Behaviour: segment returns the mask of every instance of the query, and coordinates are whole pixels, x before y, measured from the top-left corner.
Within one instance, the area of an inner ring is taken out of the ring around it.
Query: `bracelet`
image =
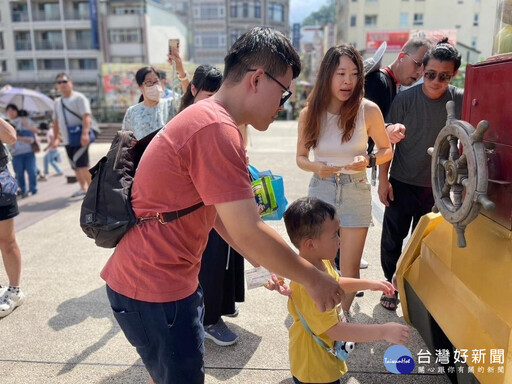
[[[178,79],[180,82],[183,81],[188,80],[189,76],[188,78],[188,73],[185,72],[185,76],[184,77],[180,77],[178,74]]]

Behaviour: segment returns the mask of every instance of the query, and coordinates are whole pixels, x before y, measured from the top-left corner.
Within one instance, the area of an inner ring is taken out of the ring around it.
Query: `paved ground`
[[[80,201],[68,197],[77,189],[77,184],[67,184],[65,178],[51,177],[48,182],[39,184],[40,194],[20,201],[22,214],[16,219],[17,236],[23,255],[23,268],[22,285],[27,297],[26,303],[0,322],[0,384],[21,383],[147,383],[147,375],[135,351],[127,342],[114,320],[106,299],[103,281],[98,276],[111,251],[98,248],[80,230],[78,222]],[[225,321],[241,338],[235,346],[221,348],[206,340],[206,383],[269,383],[292,384],[288,368],[287,331],[290,321],[286,311],[286,299],[264,289],[256,289],[248,292],[246,302],[240,305],[240,316]],[[261,170],[271,168],[274,173],[284,175],[286,192],[290,201],[305,195],[310,175],[299,170],[295,164],[296,122],[276,122],[267,133],[251,132],[249,155],[252,163]],[[348,363],[350,371],[343,379],[343,383],[448,383],[447,377],[438,374],[436,365],[423,365],[429,373],[418,373],[417,368],[409,375],[394,375],[386,371],[381,360],[388,343],[358,344]],[[363,323],[404,322],[400,308],[396,313],[387,311],[378,304],[379,293],[369,292],[354,302],[355,321]],[[374,202],[375,226],[370,229],[364,256],[370,263],[370,267],[361,274],[365,277],[382,278],[379,261],[378,245],[381,227],[382,206]],[[417,362],[417,353],[426,348],[420,336],[414,331],[408,346]],[[95,144],[91,151],[92,158],[97,159],[107,151],[109,145]],[[269,224],[286,238],[283,222],[273,222]],[[0,282],[5,283],[7,278],[1,269]]]

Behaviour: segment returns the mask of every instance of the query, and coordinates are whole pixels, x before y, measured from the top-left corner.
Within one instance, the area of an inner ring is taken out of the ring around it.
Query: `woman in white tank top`
[[[308,100],[308,105],[301,111],[298,124],[297,165],[302,169],[313,173],[309,188],[309,196],[319,198],[335,206],[340,222],[340,270],[343,276],[359,278],[360,263],[368,228],[372,224],[370,187],[366,175],[366,167],[389,162],[392,156],[391,144],[385,130],[384,120],[378,106],[364,97],[364,73],[362,57],[353,46],[344,44],[329,49],[323,59],[319,69],[316,83]],[[347,292],[342,304],[344,312],[348,313],[355,294]],[[378,149],[374,154],[368,155],[366,149],[369,136],[373,139]],[[336,255],[325,255],[326,259],[334,259]],[[313,161],[309,158],[313,151]]]

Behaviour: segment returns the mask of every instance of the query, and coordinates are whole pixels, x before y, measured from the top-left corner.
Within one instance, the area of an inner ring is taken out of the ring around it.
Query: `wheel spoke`
[[[462,168],[466,169],[467,167],[467,158],[465,154],[462,154],[456,161],[456,165],[458,169],[462,169]]]
[[[458,159],[459,157],[458,140],[457,138],[453,136],[449,136],[448,140],[450,145],[449,158],[449,159],[454,160]]]

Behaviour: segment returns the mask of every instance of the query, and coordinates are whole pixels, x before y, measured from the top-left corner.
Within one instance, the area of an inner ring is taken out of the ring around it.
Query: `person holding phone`
[[[364,98],[364,69],[361,54],[351,45],[343,44],[329,49],[322,60],[315,85],[308,99],[308,104],[299,115],[296,161],[299,168],[313,173],[309,186],[308,196],[318,198],[335,206],[339,220],[340,242],[340,261],[339,266],[342,276],[356,278],[360,277],[360,264],[368,229],[372,222],[370,185],[367,179],[366,169],[389,161],[392,156],[391,144],[385,129],[382,113],[376,104]],[[355,293],[345,295],[342,305],[346,318],[350,318],[349,311]],[[367,154],[367,145],[369,136],[373,139],[378,149],[376,153]],[[313,161],[308,157],[313,152]]]

